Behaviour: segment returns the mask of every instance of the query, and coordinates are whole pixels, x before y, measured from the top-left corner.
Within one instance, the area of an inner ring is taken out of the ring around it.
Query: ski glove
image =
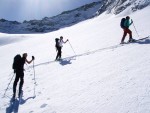
[[[34,58],[36,57],[32,56],[32,60],[36,59]]]
[[[133,21],[131,18],[131,23],[132,25]]]

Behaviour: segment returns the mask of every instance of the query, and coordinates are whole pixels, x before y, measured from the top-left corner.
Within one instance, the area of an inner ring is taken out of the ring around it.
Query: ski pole
[[[34,84],[34,92],[33,96],[34,94],[33,98],[37,97],[36,96],[35,91],[36,93],[35,89],[36,91],[36,84]]]
[[[5,91],[3,97],[5,97],[5,96],[10,84],[11,84],[11,82],[15,74],[14,73]]]
[[[72,48],[73,51],[76,57],[76,53],[73,48],[69,40],[68,41],[69,43],[71,48]]]
[[[36,97],[35,90],[36,85],[35,74],[34,61],[33,59],[33,65],[34,77],[34,99]]]
[[[140,38],[140,37],[137,31],[133,21],[132,20],[134,28],[139,38]]]
[[[33,66],[34,76],[34,80],[36,84],[35,76],[35,72],[34,63],[34,59],[33,61]]]

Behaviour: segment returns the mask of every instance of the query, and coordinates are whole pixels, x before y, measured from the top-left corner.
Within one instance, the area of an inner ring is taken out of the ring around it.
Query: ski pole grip
[[[32,60],[36,59],[34,58],[36,57],[32,56]]]

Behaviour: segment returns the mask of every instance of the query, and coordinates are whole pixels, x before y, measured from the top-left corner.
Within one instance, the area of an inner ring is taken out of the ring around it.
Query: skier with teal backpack
[[[133,22],[132,19],[130,23],[130,18],[128,15],[126,18],[122,18],[120,25],[124,32],[123,35],[121,42],[121,44],[124,44],[125,43],[124,40],[127,34],[129,34],[129,41],[127,42],[134,42],[135,41],[132,37],[132,32],[129,28],[131,24],[132,25]]]

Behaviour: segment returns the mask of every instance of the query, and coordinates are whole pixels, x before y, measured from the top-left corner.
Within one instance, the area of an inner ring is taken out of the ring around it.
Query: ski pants
[[[21,91],[23,86],[24,80],[24,74],[23,70],[19,71],[21,70],[16,70],[16,75],[15,80],[13,86],[13,93],[16,94],[16,90],[17,84],[20,78],[19,90],[19,94]]]
[[[63,47],[57,47],[57,52],[56,61],[59,57],[59,60],[61,58],[62,48]]]
[[[127,34],[129,34],[129,40],[133,39],[132,38],[132,31],[130,29],[126,28],[123,29],[124,32],[121,42],[124,42],[124,40]]]

